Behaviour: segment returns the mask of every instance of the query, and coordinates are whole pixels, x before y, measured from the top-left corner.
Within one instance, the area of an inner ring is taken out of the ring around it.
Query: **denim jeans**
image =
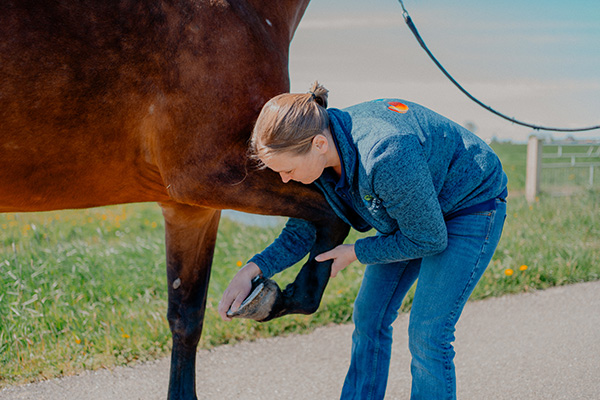
[[[443,252],[424,258],[388,264],[367,265],[362,284],[356,299],[353,317],[354,325],[351,362],[340,397],[345,400],[352,399],[371,400],[384,398],[387,383],[392,343],[392,326],[405,295],[414,282],[418,279],[409,321],[409,347],[412,357],[411,367],[412,379],[411,399],[439,400],[456,398],[456,386],[453,345],[455,326],[469,297],[490,261],[500,238],[506,214],[506,202],[496,199],[496,210],[460,216],[446,222],[448,234],[448,246]]]

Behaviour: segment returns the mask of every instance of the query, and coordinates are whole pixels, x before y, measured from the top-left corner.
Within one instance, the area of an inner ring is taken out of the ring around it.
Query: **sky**
[[[536,125],[570,128],[600,125],[600,0],[573,0],[566,2],[551,0],[499,0],[495,1],[459,0],[451,2],[439,0],[404,0],[405,7],[428,47],[440,62],[463,87],[484,103],[509,116]],[[474,103],[458,90],[437,68],[418,44],[403,19],[401,7],[397,0],[312,0],[297,30],[290,49],[291,92],[306,92],[316,79],[330,90],[330,107],[340,108],[376,98],[395,97],[419,103],[463,125],[468,123],[475,126],[475,133],[485,139],[494,138],[524,142],[533,131],[497,117]],[[574,133],[573,137],[600,139],[600,129],[587,133]],[[553,138],[563,138],[570,134],[552,133]]]

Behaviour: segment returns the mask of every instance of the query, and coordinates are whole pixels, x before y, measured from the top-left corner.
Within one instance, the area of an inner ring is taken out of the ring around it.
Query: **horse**
[[[196,399],[195,353],[202,330],[211,265],[221,209],[232,209],[251,213],[299,218],[312,222],[317,230],[317,239],[296,279],[287,286],[262,321],[292,313],[313,313],[317,309],[329,277],[331,262],[317,263],[313,257],[342,243],[350,228],[336,216],[316,187],[293,183],[283,184],[276,173],[252,167],[247,156],[247,144],[254,122],[263,104],[274,95],[289,91],[288,56],[290,42],[310,0],[55,0],[51,1],[13,0],[0,2],[0,212],[27,212],[85,208],[135,202],[157,202],[161,207],[165,222],[166,267],[168,288],[168,319],[173,341],[168,399]]]

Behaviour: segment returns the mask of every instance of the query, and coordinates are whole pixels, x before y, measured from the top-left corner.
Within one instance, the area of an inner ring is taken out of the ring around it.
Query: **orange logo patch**
[[[403,114],[407,112],[409,108],[408,107],[408,106],[402,103],[398,102],[390,102],[389,105],[388,109],[392,111],[394,111]]]

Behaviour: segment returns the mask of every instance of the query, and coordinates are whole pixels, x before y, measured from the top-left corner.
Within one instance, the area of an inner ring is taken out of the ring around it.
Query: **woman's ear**
[[[329,143],[328,139],[323,135],[321,134],[317,134],[313,139],[313,145],[317,150],[317,151],[321,153],[325,153],[328,149]]]

